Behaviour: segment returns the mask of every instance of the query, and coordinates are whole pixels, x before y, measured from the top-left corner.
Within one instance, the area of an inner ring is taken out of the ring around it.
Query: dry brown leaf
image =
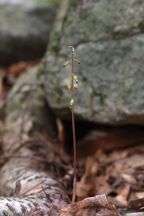
[[[66,140],[65,128],[63,122],[60,120],[62,119],[56,118],[56,121],[58,133],[58,137],[60,144],[60,146],[59,151],[61,160],[65,162],[65,163],[69,163],[70,159],[69,155],[66,153],[65,148],[65,140],[66,142],[65,138]]]
[[[8,72],[13,75],[16,76],[20,75],[21,73],[30,68],[33,67],[39,63],[39,61],[31,61],[27,62],[19,62],[15,64],[13,64],[8,68]]]
[[[129,209],[131,209],[140,211],[144,210],[144,198],[140,199],[130,201],[128,205]]]
[[[99,149],[110,151],[118,149],[125,147],[131,146],[135,144],[140,143],[144,141],[144,136],[143,129],[139,127],[134,127],[136,128],[130,127],[126,127],[122,128],[115,128],[100,130],[93,130],[88,133],[83,139],[79,141],[78,156],[81,157],[85,157],[89,155],[91,155]]]
[[[133,184],[137,184],[137,182],[135,178],[131,175],[125,174],[125,173],[121,175],[123,180],[128,183]]]
[[[119,214],[117,210],[114,205],[110,204],[107,199],[105,195],[98,195],[94,197],[90,197],[80,201],[73,204],[68,205],[62,209],[61,208],[60,215],[61,216],[118,216]]]
[[[65,142],[65,131],[64,126],[61,120],[62,119],[57,118],[56,121],[57,126],[58,130],[58,136],[59,140],[62,145],[63,149],[64,148]]]
[[[95,182],[94,183],[95,179],[95,175],[97,171],[98,167],[97,163],[95,159],[96,158],[90,157],[87,159],[85,173],[82,178],[80,182],[77,183],[77,192],[76,192],[78,197],[85,198],[89,194],[90,190],[94,188]]]
[[[138,192],[136,193],[135,194],[136,198],[139,199],[140,199],[144,198],[144,192]]]
[[[89,196],[93,196],[96,194],[105,194],[113,199],[117,203],[121,206],[122,205],[126,206],[128,201],[138,198],[142,198],[144,179],[144,146],[135,147],[120,151],[116,151],[111,153],[100,153],[100,151],[87,159],[86,165],[85,172],[77,186],[77,190],[78,200]]]
[[[128,185],[126,185],[122,190],[120,194],[116,197],[116,200],[123,206],[127,206],[128,202],[127,201],[128,196],[130,192],[130,186]]]
[[[33,127],[33,121],[30,119],[28,119],[24,121],[23,126],[23,132],[27,134],[30,132]]]

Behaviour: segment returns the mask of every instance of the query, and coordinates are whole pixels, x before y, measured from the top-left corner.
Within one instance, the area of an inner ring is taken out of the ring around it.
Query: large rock
[[[54,18],[55,18],[56,8],[52,5],[48,3],[41,3],[35,0],[26,1],[22,0],[5,0],[7,1],[0,0],[0,65],[7,65],[14,62],[21,60],[30,60],[40,58],[43,54],[45,52]]]
[[[67,85],[70,79],[71,73],[70,67],[66,68],[61,67],[66,60],[71,58],[71,52],[66,45],[73,45],[76,49],[76,55],[82,64],[75,66],[75,71],[79,78],[79,87],[75,94],[75,112],[77,119],[86,120],[104,124],[144,124],[144,69],[143,65],[144,53],[144,2],[140,0],[119,0],[117,1],[113,0],[109,1],[105,0],[89,0],[82,4],[77,1],[71,1],[71,6],[62,22],[63,24],[61,30],[55,28],[51,41],[49,50],[45,58],[45,69],[46,73],[45,80],[45,87],[47,98],[49,104],[56,114],[65,119],[70,117],[70,111],[69,107],[70,95],[67,90]]]

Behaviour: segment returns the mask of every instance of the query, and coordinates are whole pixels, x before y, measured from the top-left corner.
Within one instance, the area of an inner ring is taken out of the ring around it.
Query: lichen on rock
[[[47,100],[50,106],[55,112],[59,116],[64,119],[70,118],[69,103],[69,95],[66,89],[70,75],[70,68],[66,70],[62,68],[63,62],[71,57],[67,49],[67,45],[73,45],[76,49],[76,56],[80,59],[81,63],[79,67],[75,66],[75,71],[80,81],[78,90],[75,95],[75,112],[77,119],[81,119],[97,123],[113,125],[126,124],[144,124],[144,90],[143,77],[144,79],[143,58],[144,53],[143,50],[144,42],[143,19],[144,3],[141,1],[122,0],[118,1],[111,0],[108,5],[106,0],[89,0],[87,6],[84,10],[81,2],[74,6],[70,6],[65,15],[65,19],[60,20],[62,28],[58,30],[59,38],[55,43],[59,46],[58,52],[53,45],[53,40],[51,40],[48,52],[45,57],[45,88]]]

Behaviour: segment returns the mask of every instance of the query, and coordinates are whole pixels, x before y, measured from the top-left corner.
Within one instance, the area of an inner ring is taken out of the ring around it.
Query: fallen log
[[[58,215],[59,209],[66,205],[66,195],[62,186],[51,172],[51,170],[44,171],[42,161],[44,160],[39,153],[39,149],[47,149],[49,155],[59,159],[50,144],[51,141],[42,139],[36,133],[40,132],[43,133],[43,131],[52,137],[54,137],[56,133],[56,126],[51,112],[46,105],[42,84],[42,76],[38,74],[39,72],[39,68],[35,68],[21,76],[10,93],[7,99],[6,108],[5,131],[3,138],[3,165],[0,171],[0,215],[20,216],[37,215]]]

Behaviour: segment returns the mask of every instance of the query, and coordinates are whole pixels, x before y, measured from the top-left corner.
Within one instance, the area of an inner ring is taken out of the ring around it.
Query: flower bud
[[[66,62],[63,66],[65,67],[70,64],[70,61],[66,61]]]
[[[74,103],[74,100],[72,99],[71,98],[70,105],[71,107]]]
[[[75,81],[77,85],[78,83],[78,78],[75,74],[73,78]]]
[[[77,89],[78,85],[77,87],[77,84],[74,84],[74,88]]]
[[[77,76],[75,74],[73,78],[75,81],[78,80]]]
[[[79,64],[80,64],[80,61],[77,59],[74,60],[74,61]]]

